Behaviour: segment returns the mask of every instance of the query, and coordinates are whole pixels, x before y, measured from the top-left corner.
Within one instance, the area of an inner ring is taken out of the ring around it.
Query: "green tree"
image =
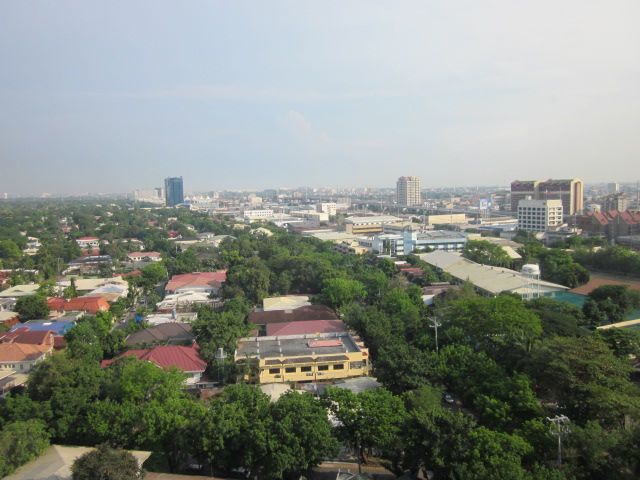
[[[631,369],[627,362],[615,356],[604,341],[595,336],[579,337],[555,337],[547,339],[533,352],[527,366],[527,370],[538,386],[539,395],[545,400],[558,402],[560,406],[566,410],[568,416],[577,422],[585,422],[589,420],[598,420],[603,426],[611,428],[621,426],[626,414],[635,418],[640,412],[639,388],[629,381]]]
[[[485,240],[469,240],[465,245],[462,254],[465,258],[480,264],[504,267],[509,267],[512,263],[511,259],[504,249],[500,245],[494,244]]]
[[[223,348],[226,353],[233,352],[236,346],[238,339],[248,334],[250,327],[246,320],[247,311],[242,307],[230,300],[222,312],[218,312],[207,306],[199,306],[197,319],[192,322],[192,328],[200,347],[200,355],[209,363],[214,364],[218,348]]]
[[[332,437],[331,429],[326,412],[321,403],[308,393],[289,392],[278,399],[269,409],[270,416],[269,420],[270,426],[267,437],[267,452],[266,461],[260,472],[262,478],[280,479],[293,477],[297,478],[319,464],[326,458],[336,454],[338,449],[337,441]]]
[[[23,421],[18,421],[7,424],[0,432],[0,476],[3,477],[10,474],[18,467],[38,457],[49,445],[49,435],[46,429],[46,425],[41,420],[27,420]]]
[[[144,473],[137,460],[132,454],[124,450],[116,449],[112,448],[105,444],[101,444],[94,450],[83,455],[74,461],[72,469],[72,480],[137,480],[144,478]]]
[[[45,318],[48,316],[50,309],[47,303],[46,297],[39,295],[31,295],[27,296],[21,297],[16,301],[15,311],[19,313],[21,321],[25,321],[35,319]]]
[[[346,305],[356,301],[362,300],[365,296],[366,292],[363,284],[355,280],[339,278],[329,280],[320,295],[320,301],[325,304],[337,310],[341,310]]]
[[[346,389],[330,388],[327,392],[327,403],[330,410],[340,424],[338,428],[338,436],[355,450],[363,461],[366,460],[365,451],[372,448],[389,453],[400,450],[400,433],[406,414],[402,400],[385,389],[379,389],[356,394]]]

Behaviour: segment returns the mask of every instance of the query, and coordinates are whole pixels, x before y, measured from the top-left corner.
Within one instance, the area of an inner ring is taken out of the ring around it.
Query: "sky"
[[[123,192],[162,185],[164,176],[184,176],[185,191],[270,188],[300,186],[393,186],[398,175],[419,175],[424,187],[504,185],[515,179],[579,177],[588,182],[640,180],[640,2],[636,0],[447,0],[187,1],[0,1],[0,191],[15,195],[40,193]]]

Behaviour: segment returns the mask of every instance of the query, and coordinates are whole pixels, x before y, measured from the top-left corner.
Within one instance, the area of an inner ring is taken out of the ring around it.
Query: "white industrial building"
[[[457,253],[442,251],[433,252],[417,255],[424,261],[430,265],[453,276],[459,282],[471,282],[479,292],[492,297],[504,292],[514,293],[526,298],[530,298],[538,296],[545,297],[552,297],[559,293],[567,291],[568,287],[553,283],[540,280],[539,277],[526,272],[522,273],[510,269],[479,264],[463,257]]]

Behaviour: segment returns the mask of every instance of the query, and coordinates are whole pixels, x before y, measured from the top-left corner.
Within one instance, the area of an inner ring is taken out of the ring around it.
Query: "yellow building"
[[[333,380],[367,375],[370,371],[369,352],[360,339],[346,332],[310,335],[297,335],[243,338],[239,342],[234,358],[246,381],[263,384],[292,382],[301,383]]]

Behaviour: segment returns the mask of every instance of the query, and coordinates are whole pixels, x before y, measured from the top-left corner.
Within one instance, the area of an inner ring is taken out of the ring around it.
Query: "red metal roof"
[[[83,311],[89,313],[94,314],[100,311],[107,311],[109,308],[109,304],[106,299],[100,296],[88,296],[84,297],[78,297],[68,300],[63,306],[63,311]]]
[[[226,269],[213,272],[200,272],[177,275],[174,275],[167,284],[165,290],[169,292],[173,292],[177,290],[191,287],[195,288],[200,287],[208,287],[206,286],[218,287],[226,281]]]
[[[170,346],[158,346],[151,349],[137,349],[124,352],[122,356],[134,356],[141,360],[149,361],[161,368],[166,369],[175,367],[185,372],[204,372],[207,365],[205,361],[201,359],[198,353],[198,348],[196,345],[188,346]],[[103,367],[110,365],[114,360],[101,362]]]
[[[34,345],[53,345],[54,340],[53,337],[54,336],[53,332],[48,330],[38,331],[32,331],[25,328],[19,328],[14,331],[0,334],[0,343],[16,343]]]
[[[303,321],[280,323],[275,323],[267,324],[266,329],[266,336],[272,336],[295,335],[307,334],[345,332],[346,328],[345,324],[340,320],[313,320],[309,321]]]

